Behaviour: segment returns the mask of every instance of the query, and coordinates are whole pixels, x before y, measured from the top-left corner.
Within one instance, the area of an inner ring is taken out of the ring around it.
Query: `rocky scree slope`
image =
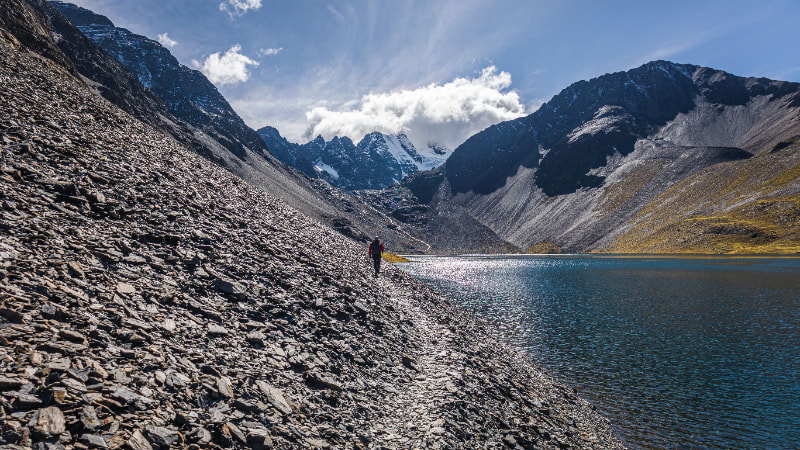
[[[495,125],[473,136],[455,150],[440,172],[422,175],[403,184],[423,202],[439,193],[447,208],[457,208],[520,249],[545,245],[570,251],[626,248],[632,251],[679,251],[699,246],[683,244],[690,237],[681,235],[671,246],[625,245],[626,231],[638,225],[637,240],[669,241],[667,234],[657,237],[664,227],[647,228],[637,215],[643,211],[660,211],[653,216],[678,221],[727,213],[733,207],[765,201],[772,204],[770,215],[777,217],[764,227],[735,225],[734,242],[713,251],[769,249],[762,237],[785,242],[775,248],[791,248],[795,233],[780,225],[792,210],[776,199],[796,194],[799,181],[787,176],[774,178],[779,185],[768,184],[771,169],[776,176],[794,167],[800,126],[800,84],[737,76],[704,67],[655,61],[629,71],[610,74],[569,86],[530,116]],[[690,179],[682,186],[694,199],[684,207],[662,209],[669,188]],[[724,231],[725,227],[704,227],[707,238],[725,242],[730,235],[716,236],[713,230]],[[714,177],[739,170],[737,180],[719,180]],[[746,244],[747,229],[759,239]],[[748,176],[747,167],[762,167]],[[717,167],[740,168],[735,170],[712,170]],[[428,235],[445,232],[430,228]],[[754,193],[749,187],[764,185]]]
[[[358,144],[354,144],[348,137],[334,137],[329,142],[320,136],[305,144],[291,143],[272,127],[264,127],[257,131],[276,158],[293,167],[310,177],[323,179],[335,187],[348,190],[381,189],[397,183],[407,176],[420,171],[430,170],[444,163],[451,152],[441,146],[431,145],[423,149],[417,149],[405,134],[393,136],[377,132],[366,134]]]
[[[0,43],[0,352],[0,441],[9,448],[122,447],[137,449],[180,447],[321,448],[437,447],[612,448],[621,446],[610,434],[609,425],[569,389],[552,382],[518,354],[492,342],[483,323],[391,266],[382,278],[374,279],[361,247],[216,166],[101,99],[51,61],[28,52],[14,39]]]
[[[80,77],[84,82],[107,100],[143,121],[165,131],[181,142],[191,146],[201,153],[207,153],[203,145],[194,138],[190,130],[178,120],[170,115],[159,98],[146,88],[123,66],[114,58],[97,46],[77,29],[48,2],[40,0],[10,0],[3,5],[2,24],[3,32],[35,52],[52,60],[72,74]]]
[[[167,132],[181,142],[250,183],[284,200],[307,215],[332,226],[354,238],[366,242],[377,233],[396,250],[416,251],[427,246],[399,228],[387,228],[392,220],[344,193],[330,191],[330,187],[316,180],[311,180],[277,160],[267,151],[258,135],[245,125],[215,88],[202,74],[180,65],[167,50],[154,41],[114,26],[109,19],[68,3],[31,0],[28,4],[36,17],[51,29],[36,35],[44,42],[37,47],[53,46],[56,61],[67,61],[61,65],[69,68],[74,63],[84,81],[108,100],[147,123]],[[8,29],[19,35],[29,29],[32,20],[17,21],[11,14]],[[87,38],[72,22],[81,27],[92,39]],[[57,40],[60,53],[52,40],[53,35]],[[12,0],[23,5],[16,9],[24,9],[25,2]],[[58,9],[69,15],[69,21]]]

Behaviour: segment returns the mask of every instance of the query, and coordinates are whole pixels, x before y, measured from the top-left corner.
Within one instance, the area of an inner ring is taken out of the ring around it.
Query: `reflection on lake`
[[[520,257],[472,256],[468,257],[414,257],[414,262],[397,265],[489,320],[502,339],[530,354],[533,360],[561,380],[575,387],[613,422],[620,437],[630,446],[668,448],[796,448],[800,439],[800,258],[646,258],[575,256],[534,256]]]

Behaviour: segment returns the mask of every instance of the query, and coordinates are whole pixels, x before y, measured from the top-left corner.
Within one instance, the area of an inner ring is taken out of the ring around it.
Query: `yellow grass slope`
[[[794,138],[792,142],[770,152],[763,152],[749,159],[718,164],[707,168],[681,181],[657,197],[631,220],[615,242],[600,251],[615,253],[787,254],[800,253],[800,139]]]
[[[397,263],[410,262],[412,261],[408,259],[396,254],[387,252],[383,252],[381,255],[384,260],[390,263]]]

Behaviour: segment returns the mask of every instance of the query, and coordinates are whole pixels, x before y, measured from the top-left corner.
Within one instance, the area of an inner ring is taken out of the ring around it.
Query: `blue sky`
[[[544,1],[400,0],[396,1],[142,0],[73,0],[77,4],[109,17],[117,25],[155,39],[164,34],[175,43],[169,48],[182,64],[203,70],[251,127],[275,126],[291,140],[302,141],[317,135],[345,134],[356,140],[373,128],[386,132],[407,131],[414,141],[429,140],[455,146],[472,133],[498,121],[529,113],[574,81],[632,68],[656,58],[707,66],[744,76],[760,76],[800,82],[800,51],[798,33],[800,2],[791,0],[737,1]]]

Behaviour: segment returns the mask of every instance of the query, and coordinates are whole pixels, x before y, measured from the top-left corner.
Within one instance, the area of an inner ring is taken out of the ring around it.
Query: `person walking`
[[[382,257],[382,253],[384,250],[383,244],[380,241],[377,235],[372,242],[369,247],[368,254],[373,258],[375,272],[375,276],[378,276],[380,272],[380,266]]]

